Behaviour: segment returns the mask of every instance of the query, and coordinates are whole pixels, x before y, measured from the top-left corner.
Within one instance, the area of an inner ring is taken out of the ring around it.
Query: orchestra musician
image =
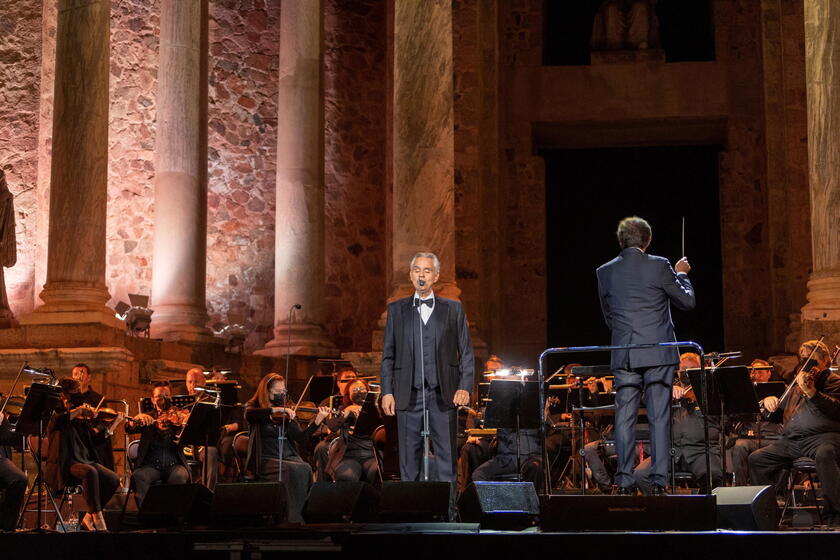
[[[449,482],[456,481],[457,441],[457,407],[469,405],[474,379],[474,358],[469,330],[462,303],[436,296],[432,289],[440,274],[440,260],[433,253],[418,253],[412,258],[409,268],[409,276],[416,292],[411,296],[388,304],[381,369],[382,409],[387,416],[397,415],[401,481],[418,481],[423,476],[424,450],[424,414],[427,410],[428,424],[434,457],[429,457],[428,479]]]
[[[469,435],[459,449],[459,457],[457,465],[458,471],[458,491],[464,491],[472,479],[472,475],[476,468],[492,458],[492,437]],[[474,400],[477,404],[477,411],[474,415],[470,410],[464,418],[464,429],[476,428],[478,422],[482,420],[484,407],[479,403],[477,391],[478,383],[475,390]],[[505,365],[501,358],[496,355],[491,355],[485,363],[484,370],[486,374],[494,373],[499,370],[504,369]]]
[[[286,488],[289,517],[289,521],[295,523],[302,522],[301,512],[308,492],[312,474],[312,467],[301,458],[294,444],[306,441],[329,414],[329,409],[320,406],[315,417],[306,429],[302,429],[295,419],[296,414],[292,406],[286,406],[288,402],[285,378],[277,373],[269,373],[262,378],[252,398],[246,403],[245,418],[250,428],[248,455],[246,461],[247,469],[255,478],[270,481],[276,481],[282,478]]]
[[[153,412],[136,415],[132,421],[127,423],[125,429],[127,434],[141,434],[135,466],[132,475],[138,507],[142,503],[151,485],[158,481],[164,484],[184,484],[190,482],[191,476],[186,458],[176,440],[186,420],[188,413],[175,407],[172,403],[171,388],[168,381],[155,383],[152,393]]]
[[[673,269],[666,258],[646,254],[652,238],[651,226],[640,217],[627,217],[619,223],[617,231],[621,252],[618,257],[598,268],[596,274],[603,315],[610,330],[612,345],[651,344],[676,341],[670,310],[671,301],[680,309],[689,310],[695,307],[695,295],[687,274],[691,268],[685,256],[679,260]],[[671,385],[679,356],[677,348],[662,347],[630,350],[613,350],[611,357],[611,367],[615,376],[616,396],[615,434],[618,463],[616,478],[619,494],[631,495],[635,484],[633,473],[635,454],[635,426],[643,390],[651,432],[652,470],[650,476],[652,494],[664,495],[670,458]]]
[[[14,531],[19,514],[23,506],[27,483],[26,474],[18,468],[12,460],[12,446],[20,444],[22,437],[14,433],[6,412],[1,412],[0,417],[0,489],[2,493],[0,500],[0,531]]]
[[[359,435],[352,433],[350,429],[355,423],[361,413],[363,404],[370,390],[366,381],[362,379],[357,379],[345,385],[341,409],[339,414],[326,421],[330,429],[339,434],[330,446],[328,460],[325,471],[335,482],[363,480],[372,484],[378,485],[379,480],[378,469],[373,442],[371,435]]]
[[[91,383],[92,377],[92,373],[90,367],[84,363],[78,363],[71,369],[71,377],[79,383],[83,402],[93,407],[99,407],[104,400],[102,395],[94,390]],[[107,429],[106,423],[104,422],[98,426],[98,430],[106,436],[102,438],[98,438],[95,442],[95,451],[97,456],[98,462],[114,472],[115,468],[112,435]]]
[[[323,438],[316,445],[313,451],[313,459],[316,481],[325,481],[329,480],[327,476],[326,469],[329,458],[329,451],[331,443],[338,434],[328,427],[329,422],[325,422],[315,433],[314,436]],[[319,406],[330,408],[334,408],[333,403],[343,402],[343,396],[347,385],[358,378],[358,373],[350,366],[346,366],[339,370],[335,377],[338,394],[329,396],[321,402]]]
[[[829,524],[835,526],[840,525],[840,445],[840,376],[830,370],[831,356],[827,346],[822,342],[812,340],[802,343],[799,349],[801,372],[792,380],[795,385],[782,403],[776,398],[765,399],[765,406],[770,413],[769,420],[776,422],[783,421],[783,434],[768,446],[756,451],[749,456],[750,475],[754,484],[776,484],[783,469],[790,467],[795,460],[801,457],[808,457],[815,461],[817,474],[827,503],[826,512]],[[806,361],[812,350],[814,354],[811,360]]]
[[[84,499],[88,506],[88,511],[79,522],[89,530],[108,530],[102,513],[103,507],[115,493],[120,484],[118,474],[99,463],[94,444],[105,437],[92,413],[94,409],[84,401],[85,397],[80,391],[80,384],[76,380],[69,378],[61,378],[59,382],[62,404],[51,417],[47,430],[48,452],[45,470],[45,480],[50,488],[61,493],[66,486],[82,485]],[[122,417],[118,415],[114,422],[122,421]]]

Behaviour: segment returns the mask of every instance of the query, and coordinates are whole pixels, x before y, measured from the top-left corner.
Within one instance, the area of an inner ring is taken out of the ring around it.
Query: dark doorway
[[[619,254],[615,232],[618,221],[625,216],[638,215],[649,221],[653,230],[653,239],[649,252],[669,259],[673,263],[681,257],[682,216],[686,222],[686,253],[693,268],[690,276],[697,295],[697,308],[689,313],[672,309],[678,339],[699,341],[707,351],[723,350],[723,319],[718,172],[718,146],[667,147],[547,151],[543,154],[546,162],[547,288],[547,338],[550,346],[604,345],[610,342],[609,332],[604,322],[597,293],[596,268]],[[578,355],[574,361],[586,363],[608,363],[608,356],[592,356],[588,360]]]

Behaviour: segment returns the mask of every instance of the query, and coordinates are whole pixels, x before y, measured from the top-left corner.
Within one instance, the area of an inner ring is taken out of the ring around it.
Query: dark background
[[[681,216],[686,218],[686,254],[692,267],[690,275],[697,297],[697,308],[689,313],[671,307],[678,340],[696,340],[708,351],[723,350],[722,290],[718,172],[718,145],[550,151],[543,153],[546,162],[547,338],[549,347],[610,344],[610,336],[602,315],[597,291],[596,268],[620,253],[615,233],[618,222],[626,216],[637,215],[651,223],[653,235],[649,253],[668,258],[673,265],[681,256]],[[549,366],[573,362],[609,364],[608,355],[601,353],[551,359]]]

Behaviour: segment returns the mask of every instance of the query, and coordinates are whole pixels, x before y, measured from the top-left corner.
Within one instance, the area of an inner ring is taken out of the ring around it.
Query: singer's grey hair
[[[428,258],[432,259],[434,267],[436,273],[440,274],[440,262],[438,258],[434,253],[426,252],[419,252],[415,254],[410,263],[409,269],[410,271],[413,269],[415,262],[418,258]]]

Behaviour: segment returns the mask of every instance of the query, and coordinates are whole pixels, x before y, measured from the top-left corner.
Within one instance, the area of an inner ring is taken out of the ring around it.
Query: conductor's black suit
[[[676,340],[670,309],[671,301],[680,309],[689,310],[695,306],[694,292],[686,273],[676,273],[666,258],[646,254],[636,247],[623,249],[619,256],[598,268],[596,272],[603,314],[611,333],[611,345],[620,345],[671,342]],[[679,357],[678,348],[629,349],[612,351],[611,368],[615,376],[616,402],[615,433],[618,464],[615,480],[620,487],[631,488],[635,483],[633,475],[635,445],[634,434],[638,408],[643,390],[650,427],[652,465],[650,482],[665,488],[669,466],[671,385]]]

